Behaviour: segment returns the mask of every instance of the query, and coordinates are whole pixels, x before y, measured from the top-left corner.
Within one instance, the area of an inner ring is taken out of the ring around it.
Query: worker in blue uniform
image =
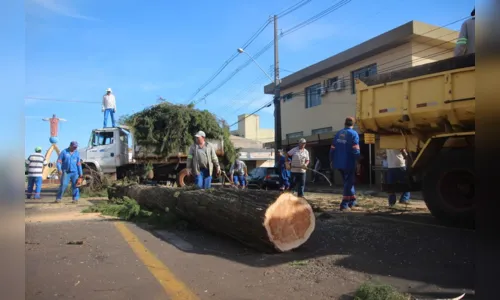
[[[60,154],[58,158],[56,166],[60,177],[60,186],[56,198],[57,203],[61,202],[63,196],[68,186],[70,181],[72,185],[72,197],[73,203],[77,203],[79,199],[79,187],[76,186],[78,178],[83,177],[81,161],[78,150],[77,151],[78,145],[77,141],[72,141],[69,147],[63,150]]]
[[[287,167],[287,161],[289,165],[292,159],[288,157],[288,156],[284,154],[283,150],[280,150],[280,157],[277,168],[278,168],[280,177],[280,190],[282,191],[291,189],[290,188],[290,175],[291,177],[290,171]]]
[[[332,168],[339,170],[340,173],[343,179],[343,194],[342,201],[340,205],[340,210],[344,210],[349,209],[356,205],[356,200],[354,183],[356,171],[356,162],[360,155],[359,136],[357,132],[353,129],[354,123],[354,118],[348,117],[345,121],[345,128],[336,133],[332,142],[330,153],[330,163],[332,164]]]

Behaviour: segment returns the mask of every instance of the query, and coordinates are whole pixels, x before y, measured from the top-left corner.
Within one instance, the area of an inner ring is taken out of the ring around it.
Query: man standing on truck
[[[195,134],[196,142],[189,148],[186,168],[189,175],[195,176],[195,182],[198,187],[202,189],[207,189],[211,187],[212,175],[215,166],[217,176],[220,176],[221,170],[214,146],[205,140],[206,136],[205,132],[199,131]]]
[[[387,163],[388,167],[387,178],[388,184],[405,183],[406,181],[406,161],[407,153],[405,149],[386,149]],[[404,204],[408,204],[410,199],[410,192],[404,192],[400,198],[399,203]],[[388,201],[390,208],[396,204],[396,194],[391,192],[388,196]]]
[[[330,151],[330,161],[333,168],[339,170],[340,173],[343,179],[343,197],[340,206],[341,211],[349,209],[356,205],[356,200],[354,183],[356,172],[356,160],[360,157],[359,136],[357,132],[353,129],[354,123],[354,118],[348,117],[345,121],[345,128],[336,133],[333,139]]]
[[[306,180],[306,172],[308,165],[310,161],[309,153],[307,149],[305,149],[306,144],[306,140],[302,137],[299,141],[299,145],[288,152],[288,156],[291,157],[291,174],[293,185],[297,187],[297,197],[304,197],[305,186]]]
[[[235,161],[231,166],[230,171],[230,177],[233,181],[234,184],[239,187],[244,188],[247,186],[246,177],[248,176],[248,172],[246,164],[241,160],[239,158],[239,154]]]
[[[116,113],[116,101],[115,97],[112,93],[111,87],[106,90],[106,94],[103,96],[102,105],[102,112],[104,112],[104,117],[103,128],[107,128],[107,121],[109,115],[111,118],[112,123],[112,127],[116,127],[114,113]]]
[[[41,153],[43,148],[37,146],[35,149],[35,153],[31,154],[26,161],[28,168],[28,178],[27,195],[27,199],[31,199],[33,193],[33,189],[36,184],[34,199],[40,199],[41,190],[42,186],[42,181],[43,167],[47,165],[45,158]]]
[[[456,44],[454,51],[454,57],[474,53],[475,53],[475,7],[471,13],[472,18],[468,19],[462,23],[459,35]]]
[[[83,177],[83,173],[82,168],[81,161],[78,150],[77,151],[78,145],[77,141],[72,141],[69,147],[61,151],[56,164],[59,175],[61,179],[60,184],[59,190],[56,197],[56,203],[60,203],[65,192],[68,186],[70,181],[72,185],[72,199],[73,203],[77,203],[80,197],[79,192],[79,187],[77,187],[77,183],[78,179]]]

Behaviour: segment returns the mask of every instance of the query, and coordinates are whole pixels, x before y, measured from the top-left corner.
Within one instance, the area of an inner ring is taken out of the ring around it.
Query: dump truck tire
[[[448,149],[438,154],[430,165],[423,179],[423,194],[425,202],[432,215],[444,223],[451,225],[456,225],[464,227],[473,227],[476,207],[474,186],[475,182],[474,153],[473,149]]]
[[[194,178],[192,175],[188,175],[188,172],[187,168],[185,168],[179,172],[177,178],[177,183],[178,187],[183,187],[187,185],[193,185],[194,183]]]

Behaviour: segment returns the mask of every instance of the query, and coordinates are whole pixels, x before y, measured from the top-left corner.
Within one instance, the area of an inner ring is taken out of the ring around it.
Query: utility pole
[[[277,21],[278,19],[277,15],[274,15],[274,73],[275,77],[274,96],[274,102],[275,132],[275,162],[278,163],[280,158],[279,151],[282,147],[281,114],[280,84],[279,69],[278,38],[279,40],[278,31],[278,25]]]

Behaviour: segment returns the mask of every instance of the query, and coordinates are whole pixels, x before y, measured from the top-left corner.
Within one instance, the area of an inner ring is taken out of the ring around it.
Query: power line
[[[295,11],[306,4],[312,1],[310,0],[302,0],[288,8],[283,10],[279,13],[277,14],[278,18],[281,18]]]
[[[263,109],[267,107],[270,107],[272,105],[273,101],[271,101],[267,103],[263,106],[250,114],[245,116],[245,117],[230,125],[229,127],[231,127],[239,123],[249,117],[255,114]]]
[[[353,0],[343,0],[329,7],[318,14],[307,20],[303,22],[280,34],[279,39],[300,29],[318,20],[332,12],[339,9]],[[252,59],[248,59],[246,62],[241,65],[215,87],[204,95],[204,96],[193,102],[191,102],[195,105],[205,100],[209,96],[215,92],[224,85],[230,80],[238,73],[252,62]],[[273,46],[274,42],[272,39],[270,42],[263,47],[260,51],[253,55],[253,59],[256,59],[266,52],[269,49]]]

